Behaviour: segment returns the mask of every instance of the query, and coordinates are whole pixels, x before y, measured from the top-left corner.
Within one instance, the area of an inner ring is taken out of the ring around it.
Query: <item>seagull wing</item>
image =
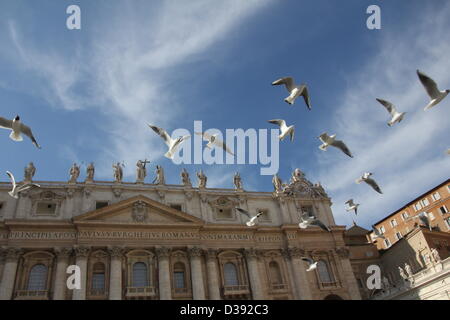
[[[335,141],[331,143],[331,145],[339,149],[347,155],[352,158],[353,158],[353,156],[348,148],[342,140],[335,140]]]
[[[216,138],[212,143],[217,146],[222,148],[225,151],[234,156],[234,153],[228,148],[224,142],[219,140]]]
[[[32,143],[39,149],[41,149],[40,145],[37,142],[30,128],[22,123],[21,124],[20,131],[31,139]]]
[[[12,125],[13,121],[11,120],[6,119],[2,117],[0,117],[0,127],[3,128],[8,129],[12,129]]]
[[[163,139],[166,145],[170,147],[171,145],[172,140],[171,138],[165,130],[159,127],[148,124],[149,127]]]
[[[248,211],[245,210],[237,207],[236,210],[242,214],[246,215],[250,220],[251,218],[251,217]]]
[[[274,124],[275,124],[281,127],[286,126],[286,124],[285,120],[279,119],[273,119],[275,120],[270,120],[267,122]]]
[[[194,133],[203,137],[203,139],[204,139],[208,141],[209,141],[212,136],[209,134],[205,132],[199,133],[200,132],[196,132]]]
[[[303,257],[300,259],[306,262],[308,262],[309,265],[313,264],[314,262],[311,258],[305,257]]]
[[[350,207],[354,205],[353,199],[349,199],[346,203],[345,201],[345,204],[348,204]]]
[[[293,141],[294,139],[295,130],[293,127],[292,130],[290,132],[290,141]]]
[[[374,190],[381,194],[382,194],[382,192],[380,188],[374,179],[370,178],[366,179],[365,182],[371,186]]]
[[[13,190],[16,186],[16,184],[15,179],[12,173],[8,171],[6,171],[7,176],[8,175],[13,186]]]
[[[425,88],[429,96],[433,99],[439,98],[440,92],[435,81],[428,76],[421,72],[422,71],[417,70],[417,73],[420,80],[422,84]]]
[[[301,95],[302,95],[307,106],[310,111],[311,109],[311,103],[309,94],[308,89],[306,85],[301,86],[303,87],[302,92],[301,90]]]
[[[318,219],[314,220],[311,224],[317,226],[318,226],[322,229],[328,232],[330,232],[330,230],[323,222]]]
[[[279,79],[273,82],[272,81],[272,85],[280,85],[284,84],[289,92],[291,92],[295,87],[294,79],[291,77],[286,77]]]
[[[328,144],[330,138],[327,133],[322,133],[319,137],[320,140],[324,143]]]
[[[376,98],[377,101],[384,106],[391,115],[395,114],[396,110],[395,106],[391,103],[387,101],[382,99]]]

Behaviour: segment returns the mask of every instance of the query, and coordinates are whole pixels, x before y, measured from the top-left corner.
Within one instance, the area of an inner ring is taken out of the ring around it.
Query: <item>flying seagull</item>
[[[376,228],[374,228],[373,233],[374,234],[371,234],[372,241],[374,241],[378,238],[383,239],[385,239],[384,235],[380,233],[380,231]]]
[[[290,135],[290,140],[293,141],[294,137],[295,128],[294,125],[288,126],[286,124],[285,120],[279,119],[273,119],[275,120],[270,120],[267,122],[280,126],[280,133],[279,138],[282,142],[287,135]]]
[[[422,84],[426,90],[431,99],[430,103],[423,110],[427,110],[433,107],[443,100],[450,92],[450,89],[444,91],[440,91],[435,81],[421,71],[417,70],[417,74]]]
[[[447,151],[447,155],[448,153],[450,156],[450,147]]]
[[[359,184],[362,182],[364,182],[371,186],[374,190],[381,194],[382,194],[382,192],[380,188],[373,178],[369,178],[374,174],[366,172],[368,173],[365,173],[359,178],[354,181],[358,184]]]
[[[228,148],[224,142],[217,139],[218,134],[215,134],[211,135],[205,132],[201,133],[197,132],[194,133],[201,136],[202,136],[204,140],[209,141],[209,143],[205,146],[208,148],[212,148],[214,144],[216,146],[217,146],[221,148],[230,154],[234,156],[234,153]]]
[[[331,230],[321,221],[314,216],[307,215],[309,214],[307,213],[306,213],[300,216],[301,223],[300,221],[299,226],[301,229],[305,229],[312,225],[315,226],[317,226],[324,230],[328,232],[331,232]]]
[[[429,217],[427,213],[425,212],[421,212],[421,213],[413,217],[413,218],[417,218],[431,231],[432,231],[432,227],[431,226]]]
[[[357,214],[358,206],[361,204],[355,204],[353,201],[353,199],[351,199],[344,203],[348,204],[348,208],[346,208],[347,213],[348,212],[352,210],[354,210],[356,216]]]
[[[20,193],[34,187],[40,187],[40,185],[33,183],[25,183],[21,185],[17,185],[15,181],[15,179],[12,173],[8,171],[6,171],[6,173],[9,177],[12,184],[12,189],[8,194],[12,197],[16,199],[18,199],[19,192]]]
[[[179,145],[190,137],[189,135],[183,136],[181,136],[175,139],[172,139],[169,135],[164,129],[148,124],[148,126],[162,138],[167,146],[168,146],[168,151],[163,155],[169,159],[173,159],[174,155],[175,152]]]
[[[384,106],[389,113],[390,113],[391,117],[390,121],[386,124],[388,124],[388,126],[393,126],[396,122],[400,123],[403,119],[404,115],[405,117],[406,112],[398,112],[395,106],[390,102],[382,99],[376,98],[377,101]]]
[[[306,262],[308,263],[308,269],[306,271],[308,272],[316,269],[317,267],[318,261],[314,261],[313,259],[306,257],[302,257],[301,259]]]
[[[21,135],[22,133],[29,137],[34,145],[39,149],[41,149],[40,145],[39,145],[34,137],[31,129],[20,121],[20,117],[17,115],[13,120],[9,120],[2,117],[0,117],[0,128],[8,129],[12,131],[9,137],[13,140],[16,141],[23,141],[23,139]]]
[[[335,139],[336,138],[336,134],[329,136],[326,132],[317,137],[324,143],[318,147],[325,152],[329,146],[335,147],[339,149],[343,152],[348,156],[352,158],[353,158],[353,156],[348,148],[343,141]]]
[[[310,99],[308,91],[306,84],[296,85],[293,78],[291,77],[285,77],[272,82],[272,85],[282,85],[284,84],[287,90],[290,94],[287,98],[284,99],[284,101],[291,105],[294,104],[295,100],[300,96],[303,96],[305,102],[309,110],[311,110],[311,106]]]
[[[251,216],[249,212],[245,210],[240,208],[236,208],[240,213],[246,215],[249,219],[250,220],[246,222],[246,225],[250,227],[254,226],[256,224],[256,220],[264,213],[260,211],[255,216]]]

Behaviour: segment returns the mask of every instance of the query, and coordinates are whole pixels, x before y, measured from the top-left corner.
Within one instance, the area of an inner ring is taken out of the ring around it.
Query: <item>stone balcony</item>
[[[47,290],[39,290],[35,291],[29,290],[17,290],[15,300],[49,300],[49,291]]]
[[[158,293],[155,287],[150,286],[148,287],[127,287],[126,289],[126,293],[125,295],[127,299],[149,299],[156,298]]]

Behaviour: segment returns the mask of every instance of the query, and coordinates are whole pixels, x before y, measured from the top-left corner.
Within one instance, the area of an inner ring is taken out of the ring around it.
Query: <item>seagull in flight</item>
[[[6,171],[6,173],[9,177],[12,184],[12,189],[8,194],[12,197],[16,199],[18,199],[20,193],[24,191],[28,190],[35,187],[40,187],[40,185],[33,183],[27,183],[20,185],[16,184],[16,183],[15,179],[12,173],[8,171]]]
[[[358,184],[359,184],[362,182],[364,182],[371,186],[375,191],[381,194],[382,194],[382,192],[380,188],[374,179],[370,178],[373,174],[371,173],[366,172],[359,178],[354,181]]]
[[[217,138],[218,134],[215,134],[211,135],[205,132],[201,133],[197,132],[194,133],[201,136],[202,136],[204,140],[209,141],[206,147],[211,149],[213,146],[213,145],[217,146],[221,148],[230,154],[234,156],[234,153],[228,148],[224,142],[218,139]]]
[[[380,232],[377,228],[374,228],[373,233],[374,234],[371,234],[372,241],[374,241],[379,238],[381,239],[385,239],[384,235],[381,233]]]
[[[264,212],[259,211],[256,216],[251,216],[249,212],[245,210],[240,208],[236,208],[240,213],[245,215],[250,219],[246,223],[247,226],[251,227],[255,225],[257,220],[263,213]]]
[[[286,124],[285,120],[279,119],[273,119],[275,120],[270,120],[267,122],[280,126],[280,133],[279,138],[282,142],[286,136],[289,135],[290,135],[290,140],[293,141],[294,137],[295,129],[294,125],[288,126]]]
[[[285,85],[285,86],[287,90],[290,94],[287,98],[284,99],[284,101],[291,105],[294,104],[295,100],[300,96],[303,96],[305,102],[309,110],[311,110],[311,106],[310,99],[308,91],[306,84],[296,85],[293,78],[291,77],[285,77],[272,82],[272,85]]]
[[[163,139],[165,143],[168,147],[168,151],[163,155],[169,159],[173,159],[174,155],[175,152],[179,145],[190,137],[189,135],[183,136],[181,136],[175,139],[172,139],[169,135],[164,129],[148,124],[149,127]]]
[[[301,259],[306,262],[308,263],[308,269],[306,271],[308,272],[316,269],[317,267],[318,261],[314,261],[313,259],[306,257],[302,257]]]
[[[375,99],[386,108],[386,110],[390,113],[391,117],[390,121],[386,124],[388,124],[388,126],[393,126],[396,122],[400,123],[403,119],[404,115],[405,117],[406,112],[398,112],[396,108],[391,102],[378,98]]]
[[[432,231],[432,227],[431,227],[429,215],[425,212],[422,212],[417,215],[413,216],[412,219],[416,219],[418,218],[423,224],[424,225],[431,231]]]
[[[352,158],[353,158],[353,156],[348,148],[342,140],[338,140],[334,138],[336,138],[336,134],[329,136],[326,132],[317,137],[324,143],[318,147],[325,152],[329,146],[331,146],[339,149],[343,152],[348,156]]]
[[[0,128],[8,129],[12,131],[9,137],[13,140],[18,142],[23,141],[21,134],[23,134],[30,138],[33,144],[39,149],[41,149],[40,145],[39,145],[34,137],[31,129],[20,121],[20,117],[17,115],[13,120],[9,120],[2,117],[0,117]]]
[[[348,208],[346,208],[347,213],[348,212],[352,210],[354,210],[356,216],[357,214],[358,206],[361,204],[355,204],[353,201],[353,199],[350,199],[346,202],[344,203],[348,204]]]
[[[417,70],[417,74],[422,84],[426,90],[431,99],[430,103],[424,108],[425,111],[435,106],[440,102],[450,93],[450,89],[444,91],[440,91],[435,81],[421,71]]]
[[[299,226],[301,229],[305,229],[309,227],[310,226],[317,226],[324,230],[324,231],[331,232],[331,230],[321,221],[314,216],[311,216],[307,213],[300,215],[300,220]]]

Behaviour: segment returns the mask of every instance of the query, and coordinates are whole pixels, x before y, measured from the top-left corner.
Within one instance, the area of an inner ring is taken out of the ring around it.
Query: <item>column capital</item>
[[[72,254],[73,250],[72,248],[66,247],[55,247],[54,250],[55,253],[58,258],[58,259],[62,259],[67,258]]]
[[[122,258],[124,251],[125,251],[123,247],[117,246],[108,246],[108,253],[110,254],[111,258]]]
[[[170,254],[171,249],[168,247],[159,247],[155,249],[157,255],[159,259],[161,259],[168,258]]]
[[[4,256],[6,261],[13,261],[18,260],[23,253],[23,250],[19,248],[9,247],[3,247],[3,254]]]
[[[289,247],[287,250],[287,252],[289,255],[291,259],[297,258],[301,258],[301,257],[305,256],[305,250],[302,249],[297,247]]]
[[[194,247],[188,248],[188,253],[190,258],[200,258],[202,256],[203,252],[204,251],[200,248],[195,246]]]
[[[349,258],[350,254],[350,252],[348,248],[344,247],[340,247],[335,249],[335,253],[341,258]]]
[[[261,254],[261,251],[254,248],[245,248],[244,251],[244,253],[247,259],[258,259]]]
[[[85,258],[89,255],[90,251],[90,247],[84,246],[74,246],[74,248],[75,254],[77,258]]]
[[[218,251],[217,249],[208,248],[206,251],[206,254],[207,260],[213,260],[217,259]]]

